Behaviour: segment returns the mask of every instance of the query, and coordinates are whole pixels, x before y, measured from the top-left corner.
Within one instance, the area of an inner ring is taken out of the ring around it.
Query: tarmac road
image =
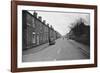
[[[30,49],[22,52],[24,53],[22,56],[22,60],[23,62],[27,62],[42,61],[49,61],[64,60],[74,60],[85,59],[89,59],[90,54],[89,51],[90,53],[90,48],[88,46],[81,44],[69,39],[69,40],[66,38],[62,39],[64,38],[59,38],[61,39],[57,39],[55,45],[48,46],[41,50],[35,53],[34,54],[34,50]],[[41,46],[42,48],[42,45]]]

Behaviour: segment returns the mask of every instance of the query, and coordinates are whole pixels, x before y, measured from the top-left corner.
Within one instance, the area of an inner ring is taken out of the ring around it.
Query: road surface
[[[23,62],[27,62],[42,61],[52,61],[55,60],[53,61],[60,60],[74,60],[85,59],[89,59],[89,55],[90,57],[89,53],[90,51],[88,46],[78,43],[73,40],[68,39],[70,40],[67,39],[67,38],[62,39],[64,38],[59,38],[61,39],[57,39],[55,45],[47,46],[41,50],[40,50],[36,52],[35,53],[33,49],[35,48],[33,48],[28,50],[23,51],[22,60]],[[41,46],[42,48],[42,45]]]

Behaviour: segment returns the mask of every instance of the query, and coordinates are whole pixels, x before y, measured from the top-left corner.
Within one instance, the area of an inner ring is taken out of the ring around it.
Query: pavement
[[[73,40],[68,39],[70,40],[67,39],[67,38],[62,39],[64,38],[59,38],[58,40],[57,38],[55,45],[50,45],[46,46],[46,44],[39,46],[35,48],[30,49],[25,51],[24,50],[22,56],[22,60],[23,62],[27,62],[42,61],[51,61],[66,60],[74,60],[85,59],[89,59],[90,57],[90,53],[89,55],[90,50],[89,46],[84,45],[77,42]],[[38,48],[43,48],[40,50],[38,50]]]
[[[49,45],[49,43],[45,43],[45,44],[40,45],[36,47],[28,49],[29,50],[23,50],[22,54],[24,55],[33,54],[38,52],[42,50],[47,48]]]
[[[71,43],[77,47],[75,48],[79,48],[77,49],[82,50],[80,51],[84,53],[82,54],[86,54],[89,58],[90,56],[90,47],[87,45],[82,44],[73,40],[69,40],[70,44]],[[76,45],[77,45],[78,46],[76,46]]]

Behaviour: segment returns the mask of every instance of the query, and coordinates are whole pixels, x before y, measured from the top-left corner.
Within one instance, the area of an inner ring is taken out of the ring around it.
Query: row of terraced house
[[[54,41],[62,36],[55,30],[54,29],[53,27],[48,24],[46,24],[46,21],[41,19],[43,18],[40,16],[39,17],[36,11],[32,12],[34,13],[32,14],[26,10],[23,10],[22,13],[22,46],[23,50],[36,47],[37,46],[47,43],[51,44],[49,43],[53,41]]]

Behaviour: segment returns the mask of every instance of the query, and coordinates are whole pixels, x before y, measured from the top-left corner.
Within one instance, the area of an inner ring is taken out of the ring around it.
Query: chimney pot
[[[33,15],[37,18],[37,13],[34,11]]]
[[[37,18],[41,21],[42,21],[42,17],[40,16]]]
[[[43,23],[46,24],[46,22],[47,21],[43,20]]]

